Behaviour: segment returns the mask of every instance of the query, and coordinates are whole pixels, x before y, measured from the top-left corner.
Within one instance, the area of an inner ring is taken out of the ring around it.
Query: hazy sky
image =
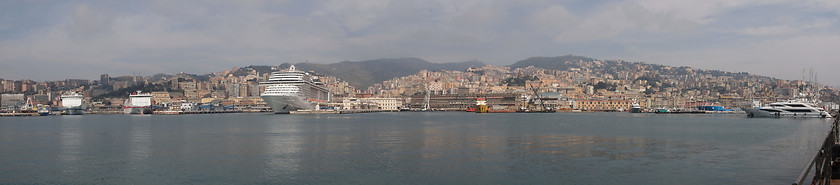
[[[787,79],[802,79],[802,68],[814,68],[823,84],[840,85],[840,0],[642,0],[636,1],[576,0],[495,0],[416,1],[405,0],[321,1],[317,0],[295,1],[212,1],[165,0],[161,1],[72,1],[0,0],[0,78],[11,79],[56,80],[71,78],[97,79],[100,74],[123,75],[187,72],[203,74],[239,66],[305,62],[326,63],[400,57],[418,57],[433,62],[454,62],[477,60],[496,65],[508,65],[531,56],[555,56],[571,54],[603,59],[615,59],[738,72],[742,71]]]

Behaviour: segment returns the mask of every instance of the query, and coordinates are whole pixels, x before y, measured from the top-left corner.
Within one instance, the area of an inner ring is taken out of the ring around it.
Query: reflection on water
[[[137,121],[133,119],[129,126],[131,127],[129,143],[129,161],[138,165],[151,155],[152,138],[151,127],[151,123],[144,121]]]
[[[290,118],[280,119],[273,123],[266,124],[267,127],[265,131],[265,158],[265,165],[263,168],[263,175],[266,177],[289,180],[299,167],[299,154],[303,138],[295,134],[301,132],[298,124],[288,124],[291,123],[300,122],[299,117],[288,117]]]
[[[59,161],[70,164],[76,164],[81,159],[83,140],[82,129],[82,125],[83,119],[79,117],[75,116],[69,117],[68,115],[68,119],[64,119],[60,125],[61,128],[59,140],[60,144],[60,150],[57,157]],[[65,169],[62,169],[62,172],[71,174],[79,172],[81,166],[75,165],[64,165]]]
[[[485,114],[447,113],[383,113],[379,114],[314,115],[235,114],[162,116],[98,115],[16,119],[0,122],[0,148],[15,152],[0,154],[0,184],[39,183],[80,184],[242,184],[557,184],[676,184],[770,184],[787,183],[796,176],[804,163],[812,156],[829,122],[816,119],[751,119],[729,116],[666,115],[658,116],[613,113],[593,114]]]

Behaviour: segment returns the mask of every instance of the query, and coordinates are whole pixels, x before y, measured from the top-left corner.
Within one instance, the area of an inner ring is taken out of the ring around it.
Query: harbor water
[[[0,117],[0,184],[790,184],[810,160],[830,127],[831,119],[793,119],[747,118],[743,115],[681,115],[606,113],[483,114],[456,112],[396,112],[391,113],[300,115],[248,113],[193,115],[87,115],[32,117]]]

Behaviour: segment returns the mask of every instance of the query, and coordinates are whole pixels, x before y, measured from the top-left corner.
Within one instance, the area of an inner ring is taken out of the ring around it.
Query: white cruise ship
[[[127,100],[125,101],[123,106],[125,114],[152,114],[152,110],[151,108],[152,102],[152,95],[149,93],[142,93],[138,91],[131,94]]]
[[[742,109],[751,117],[807,117],[824,118],[831,117],[831,115],[821,108],[816,107],[810,104],[797,101],[788,101],[786,102],[778,102],[769,104],[769,106],[748,108]]]
[[[329,88],[319,81],[317,76],[313,76],[308,73],[297,70],[293,64],[288,70],[284,70],[272,73],[267,82],[259,83],[266,88],[260,97],[272,108],[275,113],[287,114],[291,111],[300,110],[307,110],[316,109],[318,103],[326,103],[330,101],[331,95]]]
[[[81,115],[85,114],[86,106],[84,102],[84,97],[81,95],[74,92],[73,94],[65,95],[60,96],[61,100],[62,109],[62,114],[67,115]]]

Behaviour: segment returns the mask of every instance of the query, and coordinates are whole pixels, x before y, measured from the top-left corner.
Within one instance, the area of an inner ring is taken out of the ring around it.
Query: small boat
[[[51,113],[50,112],[48,107],[42,107],[37,109],[37,113],[41,116],[47,116]]]
[[[475,113],[489,113],[489,108],[486,103],[486,98],[477,98],[476,101]]]
[[[469,107],[464,111],[469,112],[475,112],[476,110],[476,108],[474,107]]]

